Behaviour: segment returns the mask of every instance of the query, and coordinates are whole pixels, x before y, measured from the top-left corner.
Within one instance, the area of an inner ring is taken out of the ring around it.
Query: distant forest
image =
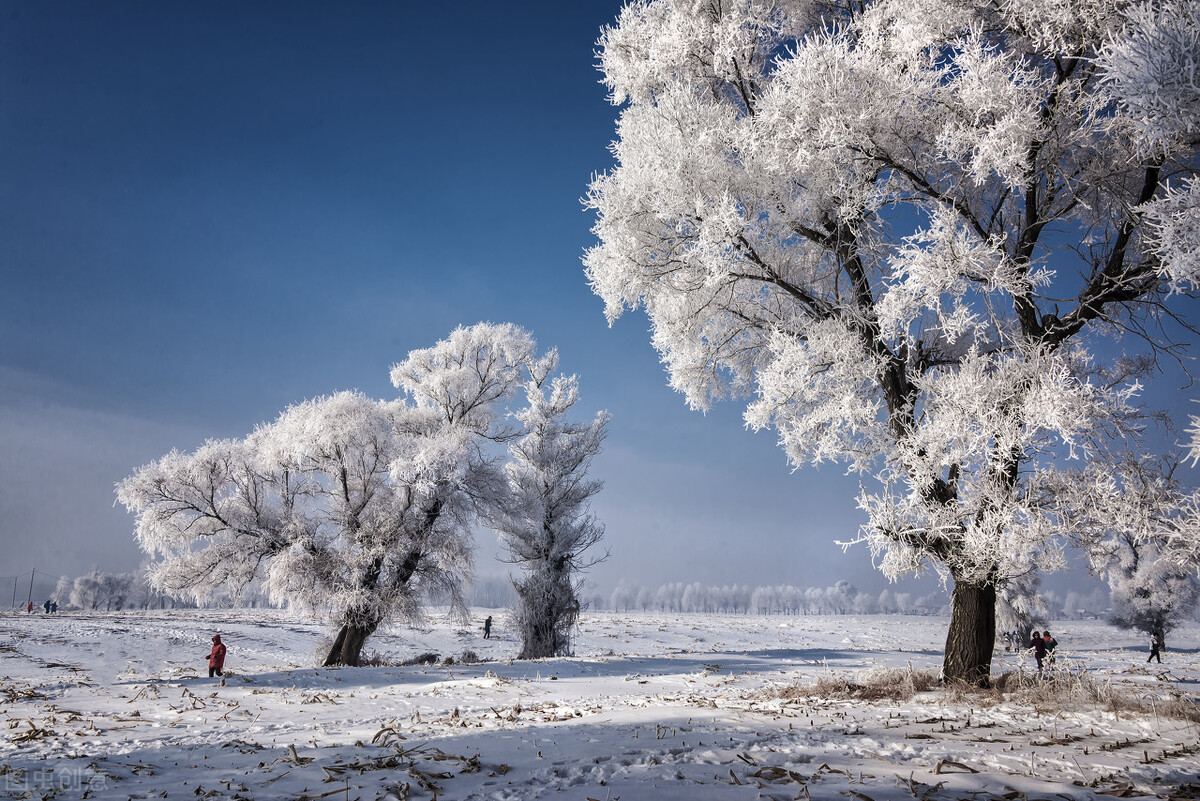
[[[649,587],[622,582],[608,594],[586,587],[583,596],[588,609],[595,611],[628,612],[673,612],[707,614],[809,615],[868,614],[948,615],[950,599],[941,591],[919,596],[885,589],[877,593],[861,591],[844,579],[826,587],[723,585],[675,582]],[[60,577],[53,591],[43,598],[48,586],[31,599],[37,612],[45,601],[53,600],[61,611],[183,608],[196,607],[193,602],[176,599],[150,588],[140,574],[92,571],[80,577]],[[1108,589],[1099,588],[1089,594],[1044,590],[1040,593],[1054,619],[1105,618],[1111,604]],[[508,577],[494,576],[477,579],[464,594],[468,606],[502,609],[515,607],[515,593]],[[272,606],[265,595],[252,593],[221,605],[256,607]],[[24,607],[25,597],[15,606]]]

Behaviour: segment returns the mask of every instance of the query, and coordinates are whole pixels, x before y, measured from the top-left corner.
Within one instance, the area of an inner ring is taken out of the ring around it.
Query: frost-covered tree
[[[751,609],[757,614],[770,614],[778,611],[778,604],[776,595],[773,587],[767,586],[760,586],[755,588],[751,596]]]
[[[392,369],[393,383],[407,394],[404,400],[376,401],[356,392],[342,392],[295,405],[242,440],[210,441],[192,453],[172,452],[118,484],[118,497],[137,517],[136,533],[140,546],[157,559],[148,573],[154,587],[203,600],[238,594],[261,582],[272,601],[333,622],[338,631],[324,664],[356,665],[365,640],[384,623],[418,618],[423,597],[436,593],[461,609],[461,585],[470,567],[469,524],[481,510],[490,509],[503,491],[503,478],[483,443],[510,433],[496,407],[522,384],[536,360],[533,338],[517,326],[482,324],[457,330],[432,348],[415,351]]]
[[[61,607],[69,606],[71,590],[73,589],[74,581],[71,577],[64,575],[59,577],[54,591],[53,600]]]
[[[1065,476],[1054,489],[1047,510],[1063,528],[1069,531],[1087,552],[1094,573],[1107,579],[1111,594],[1110,622],[1118,626],[1158,635],[1161,643],[1178,622],[1189,618],[1200,597],[1197,553],[1195,547],[1200,491],[1183,489],[1176,475],[1181,463],[1179,457],[1124,454],[1093,462],[1075,476]]]
[[[70,606],[89,611],[98,609],[103,601],[102,589],[103,577],[99,570],[93,570],[88,573],[78,577],[74,580],[66,600]]]
[[[1160,642],[1165,648],[1167,634],[1183,621],[1189,620],[1200,599],[1200,585],[1194,572],[1171,559],[1165,558],[1153,542],[1137,543],[1127,538],[1120,538],[1112,557],[1115,563],[1109,570],[1112,608],[1107,620],[1114,625],[1158,636]]]
[[[853,599],[853,611],[857,614],[877,614],[880,610],[877,597],[866,593],[860,593]]]
[[[102,579],[101,588],[106,610],[120,610],[126,607],[135,591],[135,577],[127,572],[119,574],[105,574]]]
[[[60,578],[56,590],[56,600],[63,605],[67,604],[84,610],[120,610],[126,607],[135,588],[135,578],[131,573],[111,574],[94,569],[85,575],[77,577],[72,583],[67,577]]]
[[[569,417],[579,397],[577,376],[547,377],[556,364],[551,359],[542,363],[543,372],[533,376],[524,388],[528,405],[515,414],[523,433],[508,446],[511,459],[505,468],[511,495],[503,512],[493,523],[507,549],[507,560],[524,569],[524,575],[513,580],[518,599],[516,622],[522,638],[521,659],[566,655],[569,649],[569,634],[580,613],[580,573],[601,559],[586,553],[602,539],[604,529],[590,512],[590,500],[603,486],[602,482],[586,477],[594,457],[600,452],[609,415],[602,411],[590,422],[575,422]]]
[[[1087,349],[1090,340],[1122,328],[1151,337],[1170,290],[1191,291],[1200,275],[1200,183],[1195,172],[1200,134],[1200,7],[1192,0],[720,0],[636,0],[600,38],[600,64],[613,104],[622,105],[611,170],[592,181],[586,203],[596,211],[598,244],[585,255],[586,274],[612,322],[627,309],[644,309],[672,386],[701,410],[725,396],[751,396],[745,419],[755,428],[772,427],[793,465],[834,461],[869,477],[858,503],[868,516],[862,534],[890,578],[933,565],[954,586],[943,673],[950,679],[987,682],[994,640],[996,588],[1034,558],[1051,567],[1055,553],[1038,554],[1052,532],[1036,525],[1029,501],[1057,457],[1086,455],[1094,433],[1123,434],[1136,382],[1100,376]]]
[[[639,588],[629,585],[625,579],[620,579],[611,594],[609,605],[614,612],[623,612],[635,607],[637,603],[638,591]]]

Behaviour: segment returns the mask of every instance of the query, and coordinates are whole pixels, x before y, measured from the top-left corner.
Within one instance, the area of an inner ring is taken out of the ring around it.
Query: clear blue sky
[[[861,519],[853,504],[856,482],[829,468],[790,473],[771,435],[744,432],[738,407],[730,405],[702,418],[668,389],[641,316],[628,315],[610,330],[581,273],[580,254],[591,242],[591,219],[579,203],[592,173],[607,168],[616,112],[606,101],[592,53],[599,29],[620,11],[617,0],[453,4],[256,2],[1,2],[0,9],[0,577],[37,569],[54,574],[133,569],[141,558],[124,508],[113,508],[112,484],[173,447],[192,449],[209,436],[241,436],[291,403],[347,387],[390,398],[389,365],[464,323],[515,321],[561,352],[563,370],[580,373],[585,407],[612,411],[609,444],[594,473],[608,483],[595,508],[607,527],[612,558],[592,572],[596,585],[688,581],[825,585],[845,576],[861,586],[883,586],[862,548],[844,556],[832,540],[852,537]],[[481,531],[479,573],[500,573],[490,535]],[[1163,395],[1179,411],[1187,407],[1175,376]]]

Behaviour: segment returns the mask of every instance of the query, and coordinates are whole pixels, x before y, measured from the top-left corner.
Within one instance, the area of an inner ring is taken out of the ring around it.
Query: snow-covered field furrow
[[[864,677],[882,668],[937,670],[946,621],[940,618],[711,616],[651,614],[588,614],[581,623],[573,658],[517,662],[505,615],[496,615],[498,637],[487,640],[434,614],[425,626],[376,635],[367,648],[398,662],[431,651],[456,663],[406,667],[314,668],[324,629],[273,610],[195,610],[0,616],[0,698],[3,702],[0,793],[12,798],[389,798],[569,799],[942,798],[1105,798],[1105,791],[1166,798],[1200,794],[1200,729],[1157,712],[1172,694],[1194,696],[1200,684],[1200,625],[1173,633],[1163,670],[1145,665],[1145,649],[1135,637],[1098,622],[1061,622],[1059,668],[1120,685],[1127,696],[1146,698],[1145,712],[1112,712],[1096,704],[1057,709],[1050,693],[1043,704],[932,691],[905,701],[850,701],[780,691],[824,677]],[[229,645],[226,680],[207,678],[204,660],[213,632]],[[998,651],[994,672],[1031,669],[1024,657]],[[460,664],[465,649],[485,662]]]

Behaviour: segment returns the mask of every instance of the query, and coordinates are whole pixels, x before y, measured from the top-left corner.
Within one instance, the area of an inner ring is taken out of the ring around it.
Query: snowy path
[[[937,618],[772,617],[590,614],[583,623],[573,659],[513,662],[518,644],[502,637],[486,641],[435,616],[426,628],[373,637],[367,647],[399,660],[430,651],[456,657],[468,648],[490,662],[474,665],[340,669],[313,669],[323,629],[274,611],[202,611],[0,616],[0,690],[5,728],[0,747],[0,796],[69,798],[388,798],[446,798],[678,799],[837,798],[900,799],[1106,797],[1103,791],[1162,798],[1200,796],[1200,732],[1196,725],[1152,714],[1114,714],[1097,708],[1062,710],[928,692],[902,703],[781,697],[778,689],[827,675],[848,676],[877,667],[937,669],[946,620]],[[1200,686],[1200,625],[1175,633],[1166,663],[1175,682],[1160,681],[1136,638],[1097,622],[1059,624],[1063,664],[1118,683],[1134,693],[1159,700],[1169,690],[1194,696]],[[215,631],[230,645],[225,683],[207,678],[202,658]],[[995,671],[1018,668],[1019,658],[1000,652]],[[497,615],[497,631],[504,635],[507,619]]]

